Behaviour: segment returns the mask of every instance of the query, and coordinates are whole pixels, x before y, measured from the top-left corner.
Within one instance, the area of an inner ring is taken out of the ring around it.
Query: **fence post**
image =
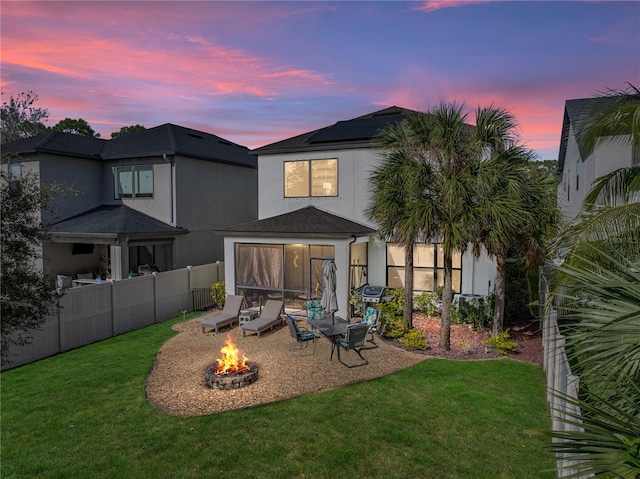
[[[193,303],[193,297],[192,276],[192,266],[188,264],[187,269],[188,284],[189,306],[189,311],[193,311],[194,304]]]
[[[153,320],[154,324],[158,322],[157,317],[157,312],[158,308],[157,301],[158,301],[157,296],[158,298],[157,289],[158,288],[157,281],[157,272],[152,272],[153,280],[153,307],[154,305],[153,312]]]

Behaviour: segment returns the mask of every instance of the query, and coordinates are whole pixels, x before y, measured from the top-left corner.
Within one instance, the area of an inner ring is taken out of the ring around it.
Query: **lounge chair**
[[[273,300],[267,300],[259,317],[244,324],[241,327],[244,337],[246,333],[256,333],[259,338],[261,333],[268,329],[273,329],[278,322],[283,322],[280,316],[284,307],[283,301]]]
[[[204,334],[206,328],[215,330],[217,335],[219,328],[227,325],[231,325],[235,322],[239,322],[239,314],[243,301],[243,297],[238,295],[227,295],[223,311],[219,314],[205,319],[201,321],[201,327]]]

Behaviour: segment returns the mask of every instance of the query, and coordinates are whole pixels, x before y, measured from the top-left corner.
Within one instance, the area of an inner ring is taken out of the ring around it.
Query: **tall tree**
[[[58,131],[79,135],[88,136],[99,138],[100,134],[95,132],[86,120],[80,119],[76,119],[66,118],[55,125],[52,129]]]
[[[637,478],[640,474],[640,412],[638,408],[640,388],[640,277],[637,272],[640,259],[640,166],[635,165],[615,171],[596,180],[579,215],[569,223],[554,243],[555,252],[562,261],[552,276],[550,300],[558,310],[561,331],[566,337],[567,350],[576,373],[580,375],[580,396],[571,403],[582,412],[565,416],[560,420],[582,428],[578,431],[564,432],[548,431],[548,435],[555,439],[552,450],[577,463],[573,467],[580,476]],[[594,113],[589,121],[580,126],[583,151],[592,152],[596,145],[612,137],[617,137],[628,143],[632,150],[638,151],[640,144],[640,92],[630,84],[630,90],[618,92],[604,111]]]
[[[378,141],[383,150],[385,159],[381,165],[373,171],[369,181],[370,199],[366,212],[368,218],[377,224],[378,235],[386,241],[397,243],[403,246],[405,259],[404,284],[404,321],[409,327],[413,327],[412,315],[413,309],[413,252],[415,243],[419,235],[420,226],[408,216],[409,205],[416,200],[414,189],[410,186],[414,180],[413,148],[411,134],[405,121],[385,129],[379,136]]]
[[[557,184],[555,175],[547,170],[538,168],[533,160],[533,154],[520,146],[512,146],[486,161],[480,163],[476,179],[476,203],[472,211],[476,217],[474,222],[477,229],[472,238],[474,253],[478,255],[482,246],[496,261],[496,276],[495,285],[496,299],[492,334],[498,334],[503,330],[505,317],[504,311],[506,296],[506,272],[508,252],[515,246],[523,253],[529,267],[543,263],[547,250],[546,245],[560,219],[556,199]]]
[[[31,338],[31,331],[41,326],[47,316],[55,305],[57,296],[53,279],[47,277],[37,265],[40,254],[41,243],[47,239],[39,220],[41,209],[52,205],[51,201],[61,190],[56,186],[41,187],[37,174],[23,170],[20,175],[13,174],[9,176],[7,167],[0,170],[0,223],[0,254],[1,312],[0,323],[1,327],[0,354],[3,364],[10,363],[10,346],[28,344]],[[3,153],[1,163],[7,163],[16,159],[11,156]]]
[[[111,138],[115,138],[123,136],[140,131],[147,129],[143,126],[138,124],[134,124],[136,125],[124,126],[118,131],[114,132],[111,133]]]
[[[38,101],[38,97],[33,91],[19,93],[17,97],[11,96],[8,102],[3,102],[0,112],[0,120],[1,124],[0,131],[2,144],[20,139],[34,136],[46,130],[44,123],[48,120],[49,113],[47,109],[36,107],[33,105]]]

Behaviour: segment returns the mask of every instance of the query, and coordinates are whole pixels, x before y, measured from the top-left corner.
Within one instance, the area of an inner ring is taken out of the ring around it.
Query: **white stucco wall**
[[[259,218],[262,219],[289,212],[311,205],[374,228],[376,227],[366,218],[365,211],[369,201],[369,178],[372,172],[383,160],[378,151],[367,149],[345,149],[316,152],[291,153],[260,156],[258,161],[259,201]],[[284,198],[284,162],[295,160],[324,159],[338,158],[338,196],[326,198]],[[470,254],[465,254],[463,258],[462,273],[462,293],[486,295],[489,281],[492,289],[495,283],[495,263],[484,254],[476,261]],[[372,285],[387,285],[386,243],[373,238],[369,241],[368,254],[367,282]]]
[[[258,160],[259,204],[259,220],[302,208],[311,205],[366,225],[371,225],[364,213],[368,200],[368,179],[372,170],[381,163],[381,158],[378,153],[369,149],[347,149],[318,152],[292,153],[260,156]],[[338,158],[338,197],[284,198],[284,162],[295,160],[326,159]]]
[[[590,190],[593,183],[596,179],[617,169],[632,166],[632,150],[627,138],[619,137],[606,139],[598,144],[591,155],[582,161],[575,138],[572,128],[568,138],[564,165],[561,180],[558,187],[558,206],[567,219],[575,218],[581,210],[586,196]],[[577,176],[577,165],[580,161],[579,180]],[[571,189],[567,196],[567,187]]]

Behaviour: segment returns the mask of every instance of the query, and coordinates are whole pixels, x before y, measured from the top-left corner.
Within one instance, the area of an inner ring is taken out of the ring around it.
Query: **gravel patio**
[[[202,333],[200,322],[205,316],[173,325],[179,333],[164,344],[160,350],[146,384],[147,399],[154,406],[165,413],[178,416],[200,416],[250,407],[282,400],[318,391],[326,390],[391,374],[426,360],[428,356],[412,353],[397,347],[376,335],[375,340],[380,347],[363,351],[363,356],[369,361],[368,365],[350,369],[339,363],[335,357],[330,361],[331,347],[330,342],[323,338],[318,339],[315,356],[300,356],[311,352],[312,345],[294,357],[289,350],[297,345],[284,324],[261,336],[249,335],[243,338],[241,329],[235,325],[230,331],[227,327],[217,335],[213,332]],[[248,361],[256,362],[260,367],[259,378],[256,382],[240,389],[232,390],[208,389],[205,384],[205,371],[219,356],[228,333]],[[343,353],[343,360],[351,365],[360,361],[357,355],[350,351]],[[216,311],[208,314],[220,314]]]

